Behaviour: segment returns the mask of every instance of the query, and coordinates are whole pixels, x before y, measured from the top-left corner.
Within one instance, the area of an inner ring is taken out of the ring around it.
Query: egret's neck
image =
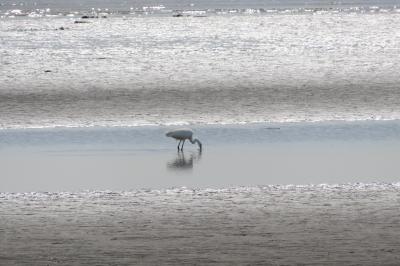
[[[197,139],[193,139],[191,138],[189,139],[192,144],[193,144],[197,143],[199,147],[200,150],[202,150],[202,143]]]

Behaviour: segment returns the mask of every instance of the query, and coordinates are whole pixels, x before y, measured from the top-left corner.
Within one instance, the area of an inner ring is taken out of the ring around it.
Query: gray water
[[[98,191],[75,193],[38,193],[0,194],[0,261],[5,265],[161,265],[340,265],[396,265],[400,258],[399,228],[400,222],[398,214],[399,203],[399,184],[376,183],[367,185],[271,186],[247,188],[205,189],[140,190],[127,192]]]
[[[399,72],[400,14],[394,8],[390,10],[380,9],[346,11],[337,9],[288,14],[284,12],[228,15],[209,14],[205,17],[186,16],[178,18],[171,15],[159,16],[152,15],[144,16],[131,15],[87,20],[91,23],[74,24],[79,18],[61,16],[33,18],[29,17],[5,17],[0,20],[0,128],[34,128],[64,126],[70,127],[210,124],[228,124],[317,121],[395,120],[400,118]]]
[[[388,183],[398,182],[400,168],[397,162],[400,155],[399,144],[400,122],[375,121],[371,122],[301,123],[275,124],[272,128],[264,125],[208,126],[194,127],[195,137],[203,142],[203,150],[199,151],[197,145],[186,143],[184,150],[179,153],[176,148],[177,144],[173,139],[165,137],[166,127],[91,128],[23,129],[3,130],[0,134],[1,192],[61,191],[108,190],[116,191],[145,188],[156,189],[176,187],[203,188],[218,188],[282,184],[330,184],[383,182]]]
[[[300,264],[331,265],[396,265],[400,259],[398,157],[400,102],[399,78],[400,10],[398,1],[171,1],[5,1],[0,4],[0,264],[5,265],[219,265],[289,265]],[[166,130],[179,125],[190,125],[205,145],[202,154],[187,145],[184,152],[176,152],[176,144],[164,136]],[[83,14],[100,18],[82,19]]]

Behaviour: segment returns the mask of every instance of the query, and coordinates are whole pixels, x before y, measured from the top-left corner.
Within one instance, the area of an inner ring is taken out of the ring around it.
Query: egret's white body
[[[186,140],[189,140],[192,144],[197,143],[199,147],[200,151],[202,149],[202,145],[200,141],[197,139],[193,139],[193,131],[189,129],[179,129],[170,131],[166,134],[167,137],[171,137],[177,140],[179,140],[178,146],[178,150],[183,150],[183,146]],[[182,147],[180,147],[180,145],[182,142]]]

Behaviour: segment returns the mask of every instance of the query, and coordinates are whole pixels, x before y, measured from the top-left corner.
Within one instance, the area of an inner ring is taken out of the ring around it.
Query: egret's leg
[[[180,149],[180,145],[182,140],[179,140],[179,142],[177,148],[179,151]]]
[[[186,140],[183,140],[182,147],[181,145],[181,150],[183,150],[183,147]]]

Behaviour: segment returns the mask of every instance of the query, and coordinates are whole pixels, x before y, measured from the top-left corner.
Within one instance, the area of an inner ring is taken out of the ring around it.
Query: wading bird
[[[193,144],[197,143],[201,152],[202,148],[202,146],[201,142],[197,139],[193,139],[193,131],[189,129],[179,129],[170,131],[166,134],[167,137],[171,137],[177,140],[179,140],[178,147],[177,145],[178,150],[183,150],[183,147],[186,140],[188,140]],[[180,148],[180,144],[182,143],[182,145]]]

